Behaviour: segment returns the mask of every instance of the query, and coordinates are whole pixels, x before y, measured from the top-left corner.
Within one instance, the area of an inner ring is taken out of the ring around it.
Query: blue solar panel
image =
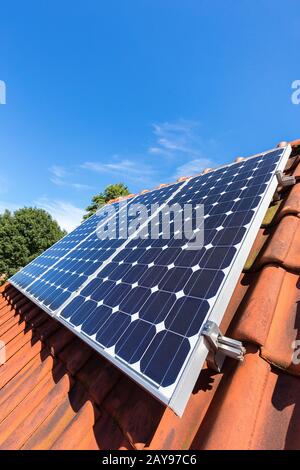
[[[44,308],[49,313],[53,314],[55,310],[63,304],[94,272],[98,270],[107,259],[123,244],[124,240],[120,239],[104,240],[97,237],[98,229],[103,226],[107,220],[107,210],[119,208],[119,204],[115,204],[102,209],[98,215],[94,215],[67,236],[60,241],[11,278],[11,282]],[[117,232],[134,217],[129,213],[129,208],[134,204],[142,204],[150,210],[151,205],[159,201],[164,201],[174,190],[175,185],[171,185],[138,196],[129,201],[125,201],[116,212],[116,220]]]
[[[28,294],[77,334],[151,392],[174,409],[178,414],[182,412],[207,353],[207,349],[201,340],[201,329],[207,319],[215,319],[219,323],[268,205],[276,188],[275,171],[283,168],[289,154],[289,148],[275,150],[232,165],[226,166],[177,184],[168,186],[137,197],[118,213],[118,229],[128,222],[127,218],[130,205],[143,202],[149,210],[152,203],[179,204],[181,208],[186,204],[191,204],[192,214],[175,213],[170,222],[170,237],[163,238],[163,219],[159,217],[156,228],[161,235],[159,239],[151,237],[153,214],[148,220],[146,225],[148,236],[142,239],[135,236],[143,231],[142,226],[127,239],[99,240],[95,230],[78,246],[49,268],[26,288]],[[202,230],[204,246],[191,250],[187,238],[177,238],[176,230],[186,222],[191,217],[193,229]],[[204,217],[200,226],[196,215],[197,207],[204,204]],[[163,214],[161,207],[156,214]]]
[[[36,258],[24,268],[13,276],[10,281],[17,287],[21,289],[25,289],[40,276],[48,270],[71,251],[75,249],[84,240],[93,232],[96,230],[98,224],[105,218],[106,214],[104,207],[103,209],[99,211],[97,215],[94,215],[88,219],[73,231],[60,240],[38,257]]]

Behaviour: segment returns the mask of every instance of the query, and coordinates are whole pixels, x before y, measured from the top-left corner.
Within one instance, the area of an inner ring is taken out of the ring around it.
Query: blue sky
[[[173,180],[178,176],[200,171],[203,167],[219,165],[241,155],[247,156],[273,147],[280,141],[299,137],[300,106],[293,105],[291,99],[291,83],[300,78],[299,63],[300,21],[299,2],[270,0],[153,0],[65,1],[13,1],[1,3],[0,32],[0,79],[5,81],[7,89],[7,105],[0,105],[0,211],[27,205],[45,207],[68,231],[78,223],[93,194],[102,191],[107,184],[123,181],[134,192]]]

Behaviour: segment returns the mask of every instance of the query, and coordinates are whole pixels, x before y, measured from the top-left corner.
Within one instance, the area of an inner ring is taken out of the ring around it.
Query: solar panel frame
[[[120,358],[115,358],[110,355],[87,336],[78,331],[59,315],[62,306],[54,313],[54,317],[87,343],[128,375],[134,380],[181,416],[208,353],[208,349],[201,333],[191,355],[182,368],[182,370],[175,383],[167,389],[162,390],[154,388],[150,378],[146,379],[129,368],[128,364]],[[230,265],[229,271],[223,282],[218,295],[213,305],[210,309],[206,319],[214,322],[219,325],[221,321],[250,250],[258,231],[266,211],[270,203],[278,184],[274,170],[274,175],[270,180],[253,217],[249,227],[242,239],[240,247]],[[283,170],[291,150],[290,145],[284,149],[280,160],[276,167],[276,171]],[[194,178],[190,178],[182,183],[178,183],[177,190],[167,199],[163,205],[165,205],[190,182]],[[120,251],[128,244],[135,234],[134,234],[120,246],[118,251]],[[249,158],[249,160],[258,156],[262,156],[272,151],[272,149]],[[109,264],[116,255],[115,253],[105,261],[105,265]],[[229,167],[236,164],[235,163],[217,168],[210,173],[212,173],[222,168]],[[33,299],[32,300],[40,306],[40,304]],[[99,270],[105,269],[102,265]],[[151,218],[147,220],[147,224]],[[23,293],[28,296],[28,293]]]

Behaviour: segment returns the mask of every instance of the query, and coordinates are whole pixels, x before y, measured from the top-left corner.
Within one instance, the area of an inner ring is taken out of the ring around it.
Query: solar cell
[[[99,240],[92,221],[86,232],[92,232],[76,245],[77,235],[69,242],[75,244],[68,252],[66,244],[57,244],[54,252],[46,251],[41,260],[37,259],[33,268],[29,266],[12,278],[12,283],[18,287],[25,277],[26,287],[20,286],[31,298],[153,394],[181,414],[207,354],[207,349],[201,331],[207,318],[219,324],[262,220],[277,185],[275,172],[283,169],[290,151],[289,147],[268,152],[237,163],[226,166],[177,184],[168,186],[139,196],[118,211],[117,229],[127,226],[133,218],[130,214],[130,207],[136,203],[145,203],[149,216],[148,220],[126,239]],[[204,245],[192,250],[188,238],[177,238],[178,227],[182,228],[190,218],[193,228],[202,232]],[[156,218],[167,204],[191,205],[192,213],[177,212],[169,219],[170,237],[164,238],[163,217]],[[200,225],[197,217],[197,208],[204,204],[204,217]],[[164,204],[153,214],[149,214],[152,203]],[[146,227],[148,235],[145,239],[137,237]],[[161,235],[158,239],[151,236],[154,229]],[[156,229],[151,223],[155,217],[158,221]],[[47,266],[49,255],[54,262]],[[64,256],[59,259],[59,249]]]

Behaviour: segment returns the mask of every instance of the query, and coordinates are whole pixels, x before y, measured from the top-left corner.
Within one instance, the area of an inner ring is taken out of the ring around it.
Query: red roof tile
[[[171,410],[165,407],[57,322],[39,309],[10,285],[0,286],[0,339],[6,343],[7,362],[0,367],[0,449],[214,449],[300,449],[300,365],[292,364],[293,340],[300,339],[299,326],[300,284],[300,180],[292,189],[283,189],[265,217],[264,226],[259,232],[247,262],[245,273],[241,275],[221,324],[222,331],[245,342],[247,353],[243,364],[227,359],[222,373],[217,373],[204,366],[182,418],[178,418]],[[300,140],[293,142],[293,153],[286,168],[287,173],[300,177]]]
[[[264,360],[260,356],[258,348],[251,346],[248,350],[244,363],[237,365],[232,372],[224,377],[224,381],[218,389],[210,409],[193,443],[191,448],[206,449],[298,449],[300,445],[299,430],[300,421],[298,416],[300,383],[299,379],[280,372],[273,368]]]

